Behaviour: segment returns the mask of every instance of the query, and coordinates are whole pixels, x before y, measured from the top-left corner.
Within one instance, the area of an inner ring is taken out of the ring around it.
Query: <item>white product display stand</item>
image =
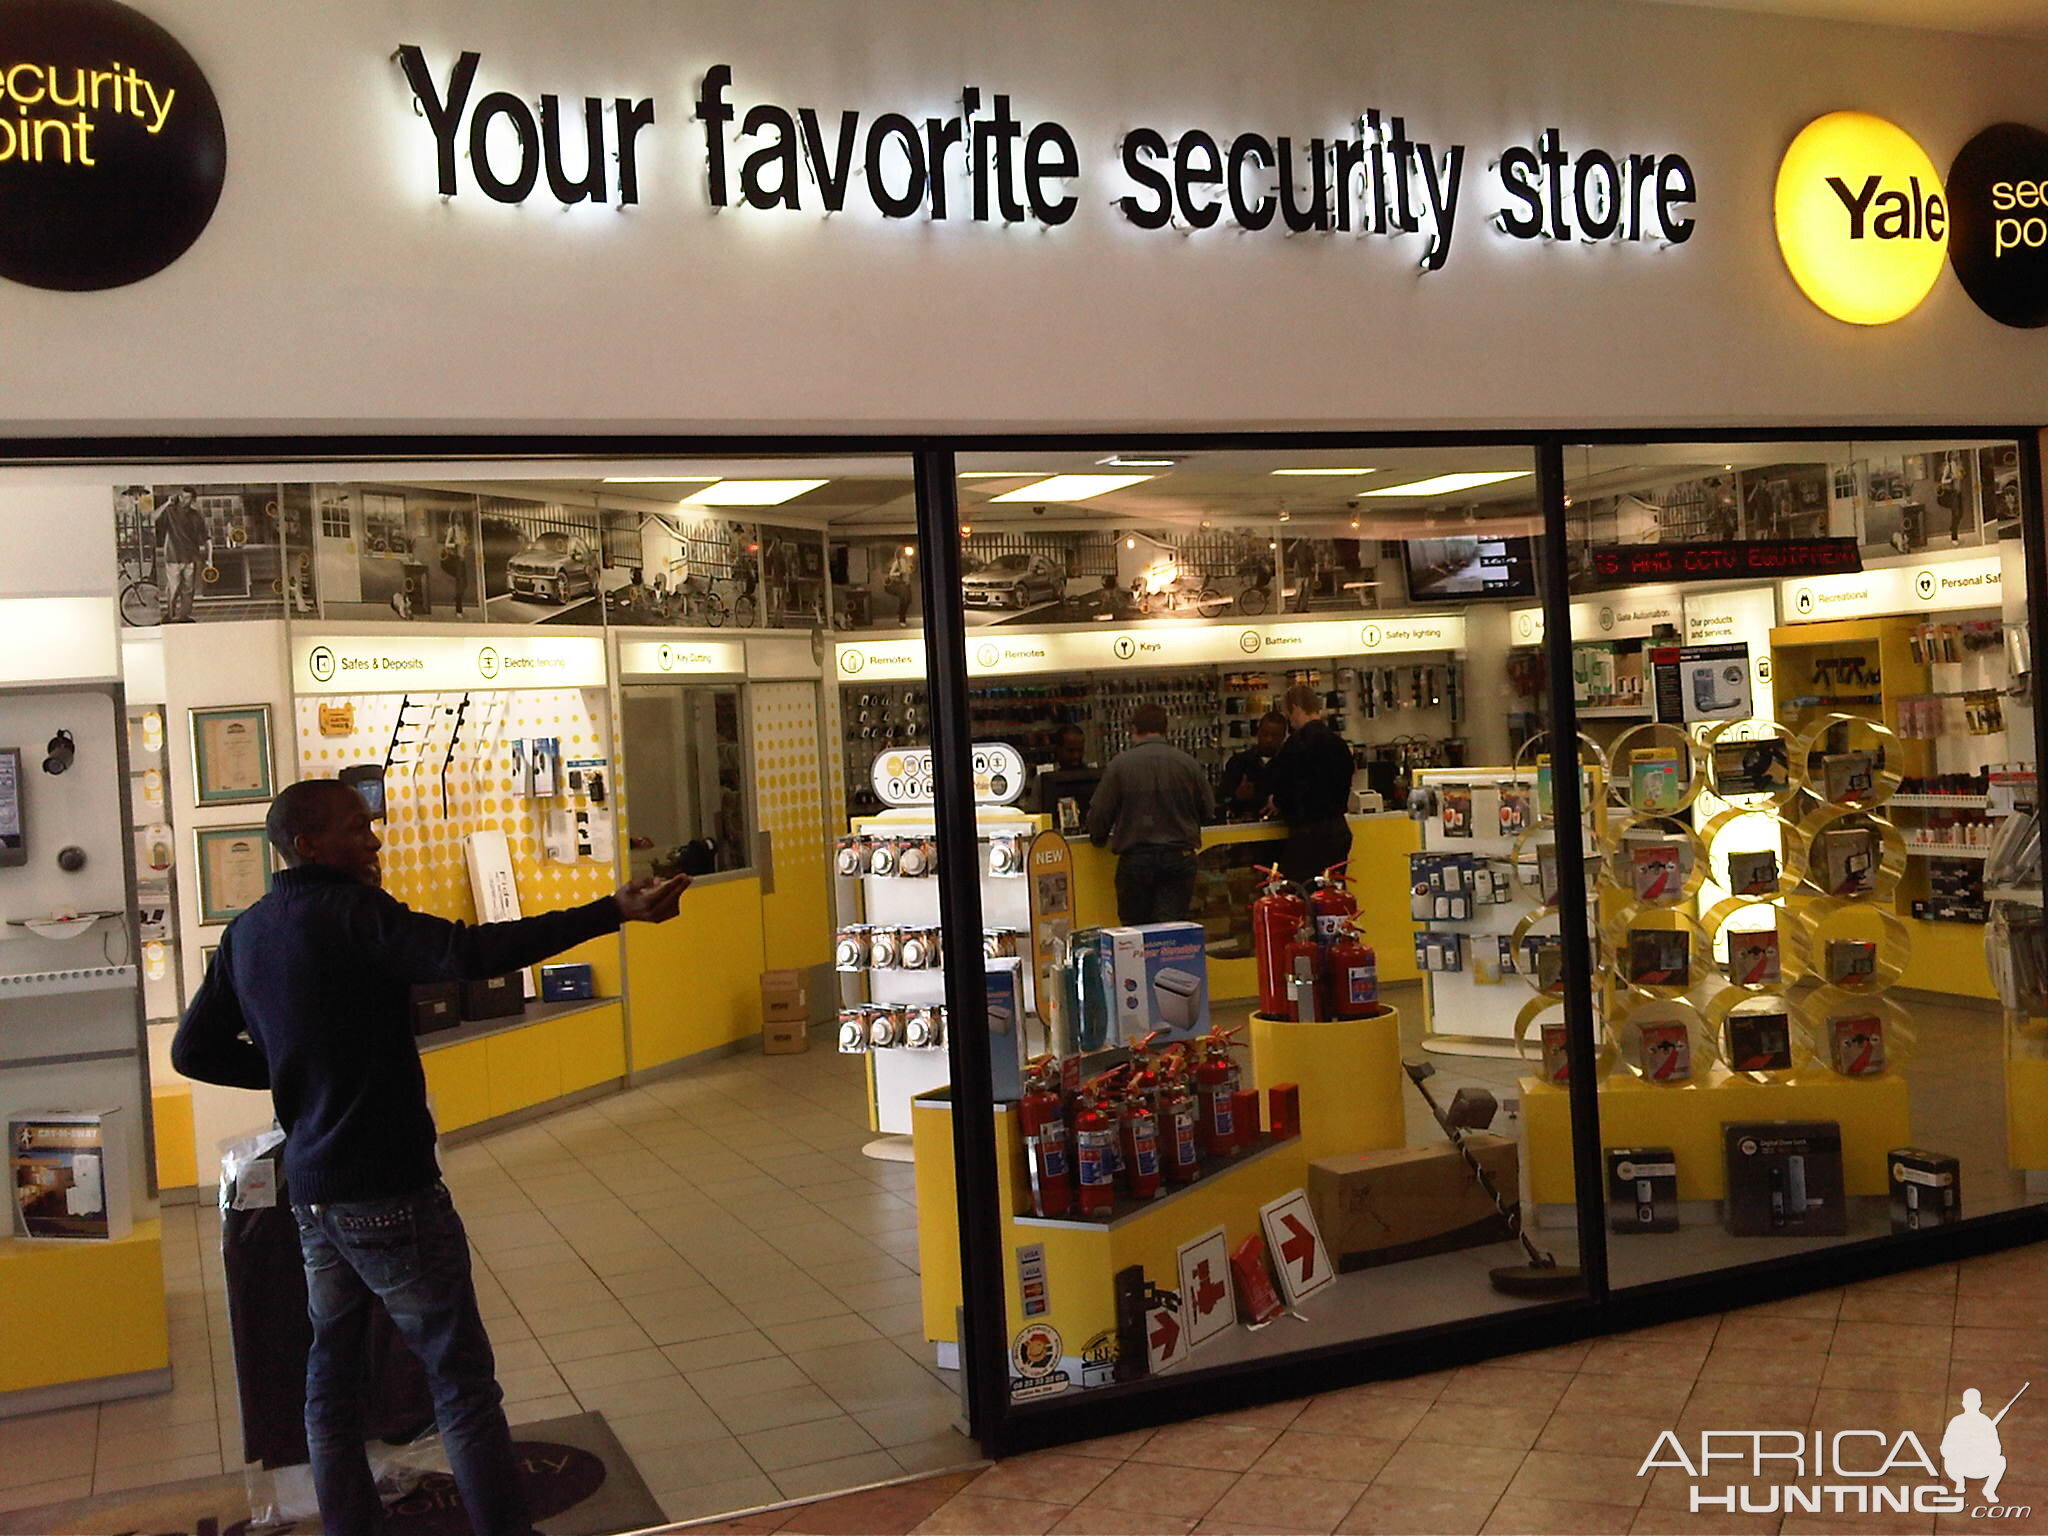
[[[940,923],[940,882],[936,875],[913,877],[867,874],[835,877],[839,923],[938,927]],[[950,1083],[950,1054],[947,1050],[897,1047],[871,1050],[872,1120],[883,1135],[908,1137],[911,1129],[911,1100]],[[979,868],[983,927],[1016,929],[1026,945],[1030,927],[1028,879],[988,873],[988,838],[1003,833],[1034,834],[1044,820],[1002,807],[984,807],[977,814],[979,840],[972,854]],[[916,1005],[944,1005],[946,972],[941,968],[916,970],[878,969],[842,973],[842,1001]],[[932,836],[935,822],[927,807],[905,807],[854,820],[853,832],[887,836]],[[1016,1021],[1006,1044],[1024,1059],[1037,1006],[1030,965],[1019,967],[1027,1018]],[[967,1023],[948,1016],[948,1032]],[[885,1147],[869,1155],[890,1157],[898,1155]],[[992,1052],[1005,1048],[1004,1040],[991,1039]]]
[[[1508,1057],[1516,1056],[1515,1027],[1518,1015],[1536,994],[1530,982],[1520,974],[1502,973],[1497,983],[1483,985],[1476,979],[1472,954],[1474,946],[1512,935],[1518,923],[1540,904],[1534,862],[1525,869],[1511,869],[1511,898],[1504,903],[1474,904],[1471,918],[1462,921],[1418,920],[1419,931],[1463,934],[1467,959],[1462,972],[1424,971],[1423,980],[1426,998],[1424,1048],[1436,1053]],[[1505,769],[1429,769],[1416,771],[1413,782],[1438,791],[1438,811],[1420,824],[1422,853],[1474,855],[1501,867],[1510,865],[1517,835],[1499,832],[1500,790],[1503,785],[1527,785],[1530,801],[1528,816],[1535,819],[1535,777],[1533,767],[1523,773]],[[1441,807],[1445,787],[1468,787],[1472,790],[1471,837],[1445,835]],[[1524,854],[1534,854],[1532,840]]]

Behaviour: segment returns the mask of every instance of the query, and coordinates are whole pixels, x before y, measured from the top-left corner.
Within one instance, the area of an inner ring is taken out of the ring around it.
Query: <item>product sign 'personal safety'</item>
[[[116,0],[9,0],[0,6],[0,276],[43,289],[86,291],[118,287],[149,277],[179,259],[211,221],[225,181],[226,141],[222,115],[206,77],[184,47],[160,26]]]

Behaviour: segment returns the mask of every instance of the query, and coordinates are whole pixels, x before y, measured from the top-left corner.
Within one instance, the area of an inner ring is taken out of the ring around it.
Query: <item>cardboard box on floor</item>
[[[808,1022],[810,1014],[809,973],[800,969],[765,970],[759,979],[764,1022]]]
[[[1399,1261],[1512,1238],[1511,1232],[1456,1149],[1447,1142],[1317,1159],[1309,1163],[1308,1192],[1324,1240],[1340,1271]],[[1485,1132],[1466,1132],[1466,1143],[1511,1206],[1519,1197],[1518,1151],[1515,1141]]]
[[[807,1051],[809,1047],[808,1022],[803,1020],[764,1020],[762,1035],[762,1050],[764,1054],[793,1054]]]

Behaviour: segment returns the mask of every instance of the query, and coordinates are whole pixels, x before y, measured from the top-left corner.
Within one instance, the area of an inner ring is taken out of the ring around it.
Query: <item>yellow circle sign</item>
[[[1826,313],[1853,324],[1872,325],[1893,322],[1914,310],[1932,289],[1946,260],[1950,218],[1942,180],[1922,147],[1898,125],[1864,112],[1839,111],[1817,118],[1797,135],[1781,163],[1775,189],[1775,225],[1787,268],[1806,295]]]

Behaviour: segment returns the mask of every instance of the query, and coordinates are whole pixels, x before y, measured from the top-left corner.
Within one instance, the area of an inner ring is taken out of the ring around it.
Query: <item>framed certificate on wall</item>
[[[203,828],[195,832],[201,920],[205,924],[225,923],[260,900],[269,888],[271,869],[270,850],[265,829],[260,826]]]
[[[199,708],[190,710],[196,803],[203,806],[267,802],[274,794],[271,764],[270,713],[268,704],[219,708]]]

